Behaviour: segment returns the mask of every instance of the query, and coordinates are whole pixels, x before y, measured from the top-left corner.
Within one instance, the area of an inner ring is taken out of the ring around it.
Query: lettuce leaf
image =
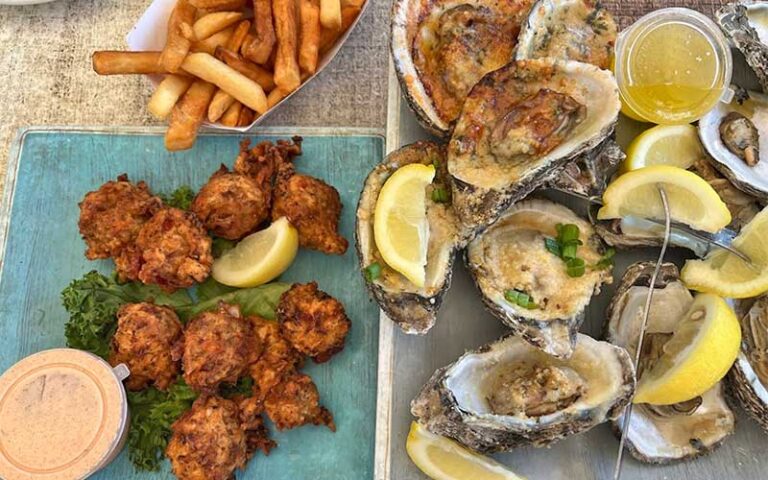
[[[256,287],[239,289],[212,296],[200,297],[200,302],[176,308],[176,312],[183,321],[187,321],[199,313],[215,309],[219,302],[224,302],[239,305],[242,313],[246,315],[257,315],[270,320],[275,319],[275,311],[281,295],[290,288],[290,284],[275,282]]]

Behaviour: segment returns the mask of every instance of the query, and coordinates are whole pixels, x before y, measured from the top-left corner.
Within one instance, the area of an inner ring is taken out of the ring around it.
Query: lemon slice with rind
[[[732,241],[732,247],[743,253],[751,260],[751,264],[724,250],[718,250],[713,253],[703,260],[690,260],[686,262],[681,272],[681,278],[688,288],[699,291],[713,293],[729,298],[751,298],[768,292],[768,232],[768,207],[755,216],[749,223],[742,228],[741,233]]]
[[[711,294],[698,294],[684,319],[679,323],[671,339],[664,345],[662,357],[640,378],[633,402],[660,405],[668,405],[689,400],[702,394],[710,389],[723,378],[731,367],[739,352],[741,340],[741,330],[739,322],[730,306],[721,297]]]
[[[212,275],[215,280],[225,285],[237,287],[253,287],[269,282],[284,272],[291,264],[295,258],[299,247],[298,231],[283,217],[274,222],[266,229],[252,234],[244,238],[232,249],[214,261],[212,268]]]
[[[432,433],[416,422],[412,422],[406,445],[408,455],[421,471],[435,480],[459,480],[472,479],[495,480],[524,480],[524,478],[517,475],[494,460],[466,449],[454,441]]]
[[[374,235],[376,246],[387,265],[404,275],[408,280],[418,287],[424,287],[429,235],[429,227],[426,210],[426,189],[435,176],[435,167],[431,165],[410,164],[400,168],[389,177],[381,189],[376,203],[374,215]]]
[[[603,195],[604,206],[598,211],[598,219],[609,219],[630,216],[661,220],[665,218],[663,205],[659,192],[659,187],[663,187],[667,195],[672,220],[690,225],[694,229],[710,232],[716,232],[731,222],[731,215],[728,209],[717,193],[704,179],[689,171],[675,167],[663,165],[655,165],[628,172],[620,176],[607,187]]]
[[[703,148],[699,139],[696,127],[689,124],[681,125],[659,125],[645,131],[633,140],[627,150],[627,157],[622,166],[622,172],[630,171],[653,165],[667,165],[686,169],[703,156]]]

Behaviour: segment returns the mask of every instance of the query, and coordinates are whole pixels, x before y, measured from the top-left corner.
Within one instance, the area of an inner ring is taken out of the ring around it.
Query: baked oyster
[[[480,231],[494,222],[505,209],[544,183],[569,161],[599,145],[613,131],[620,107],[616,82],[611,73],[581,62],[540,59],[513,62],[485,76],[470,92],[455,128],[448,147],[448,170],[452,178],[454,207],[464,226]]]
[[[768,4],[759,0],[743,0],[738,2],[731,3],[721,8],[715,15],[715,19],[732,44],[742,52],[747,62],[756,74],[764,92],[768,93]]]
[[[405,333],[424,334],[433,326],[444,295],[450,285],[453,261],[457,251],[464,243],[450,200],[444,147],[432,142],[419,142],[403,147],[389,154],[384,161],[373,169],[366,179],[357,208],[356,243],[360,265],[364,272],[374,264],[378,265],[379,274],[373,279],[369,274],[366,280],[367,287],[382,309]],[[432,186],[427,189],[427,218],[429,225],[429,241],[427,255],[426,280],[424,288],[417,287],[404,276],[386,265],[377,249],[374,237],[374,212],[379,193],[386,180],[399,168],[412,163],[435,165],[437,170]],[[432,194],[436,188],[447,194],[437,202]]]
[[[390,44],[395,68],[404,96],[422,125],[432,133],[439,136],[447,136],[460,112],[465,99],[471,88],[486,74],[506,64],[512,59],[520,28],[533,0],[395,0],[393,4]]]
[[[734,432],[735,417],[725,400],[722,381],[704,394],[689,401],[671,405],[636,404],[633,409],[625,443],[632,455],[639,460],[652,463],[667,463],[678,460],[689,459],[709,452],[718,447],[725,438]],[[654,292],[640,359],[636,369],[638,382],[642,376],[661,356],[665,345],[693,302],[692,295],[679,279],[679,272],[674,264],[664,263],[654,286]],[[629,266],[607,310],[606,340],[625,349],[634,359],[642,322],[642,317],[655,264],[651,262],[641,262]],[[613,422],[614,432],[620,437],[624,419],[623,415]]]
[[[617,35],[617,26],[611,14],[598,2],[590,0],[538,0],[532,6],[529,14],[520,31],[515,59],[519,60],[549,57],[564,60],[575,60],[595,65],[603,69],[610,69]]]
[[[746,412],[768,433],[768,296],[763,295],[757,299],[742,318],[742,348],[729,374],[728,378],[732,392]]]
[[[699,133],[702,143],[713,160],[713,165],[735,186],[745,192],[762,200],[768,200],[768,96],[755,92],[748,92],[737,87],[736,98],[729,104],[721,102],[699,121]]]
[[[487,309],[511,329],[514,334],[548,354],[561,358],[568,358],[573,352],[579,328],[583,320],[583,312],[594,294],[599,293],[601,285],[612,281],[610,266],[598,267],[604,253],[604,246],[589,223],[564,206],[544,199],[530,199],[515,204],[500,217],[498,221],[470,242],[466,251],[466,262]],[[576,255],[583,260],[584,267],[580,276],[571,276],[580,272],[569,271],[566,262],[552,251],[551,242],[555,242],[563,225],[577,227],[578,241],[583,243],[577,247]],[[533,304],[520,304],[516,299],[521,294],[527,296]]]
[[[432,433],[449,437],[474,450],[485,453],[505,451],[524,445],[546,446],[568,436],[585,431],[609,419],[616,418],[629,402],[635,388],[634,371],[630,357],[624,349],[578,334],[573,354],[567,361],[550,356],[512,335],[465,354],[452,364],[436,371],[411,404],[411,413]]]

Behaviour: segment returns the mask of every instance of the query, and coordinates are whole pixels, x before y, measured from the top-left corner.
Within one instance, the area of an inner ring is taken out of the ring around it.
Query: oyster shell
[[[768,92],[768,5],[763,1],[744,0],[726,5],[716,12],[715,19],[732,44],[742,52],[747,62],[756,74],[764,92]]]
[[[444,147],[432,142],[419,142],[403,147],[389,154],[382,163],[375,167],[367,177],[359,200],[356,217],[356,244],[360,265],[364,269],[376,261],[381,267],[381,275],[377,278],[366,282],[368,289],[384,311],[405,333],[424,334],[433,326],[444,294],[450,286],[453,262],[457,250],[466,243],[459,229],[459,223],[451,207],[450,200],[442,204],[433,200],[431,195],[433,188],[442,188],[448,191],[447,176]],[[421,288],[414,285],[401,274],[388,267],[379,254],[375,243],[373,230],[375,206],[381,189],[385,182],[398,168],[411,163],[433,164],[437,166],[437,172],[431,188],[427,189],[427,217],[430,232],[427,259],[425,287]]]
[[[589,223],[562,205],[544,199],[530,199],[515,204],[493,225],[470,242],[466,251],[467,265],[488,310],[528,343],[556,357],[567,358],[572,354],[579,328],[583,320],[582,313],[594,294],[598,293],[601,285],[611,281],[610,269],[588,268],[582,277],[569,277],[563,260],[546,249],[545,239],[557,237],[557,224],[574,224],[578,226],[583,244],[578,247],[577,255],[584,259],[586,265],[596,265],[603,253],[603,245]],[[507,290],[516,290],[529,295],[536,304],[536,308],[525,308],[504,299]]]
[[[588,152],[581,155],[575,160],[567,164],[562,170],[556,171],[543,186],[547,188],[570,191],[580,195],[589,197],[602,195],[611,176],[615,171],[617,166],[624,160],[626,156],[619,146],[612,138],[608,138],[600,145]]]
[[[395,0],[393,4],[390,45],[395,68],[404,96],[422,125],[433,134],[440,136],[448,135],[469,91],[482,76],[508,63],[512,58],[521,24],[534,0],[511,0],[499,2],[488,0]]]
[[[742,319],[742,349],[728,376],[731,390],[742,406],[747,412],[768,433],[768,296],[762,296],[757,299]]]
[[[575,60],[595,65],[603,69],[610,69],[617,35],[617,26],[611,14],[600,3],[589,0],[538,0],[533,5],[527,19],[524,23],[518,37],[518,45],[515,60],[531,59],[548,57],[564,60]]]
[[[585,431],[609,419],[616,418],[628,403],[634,391],[634,371],[630,357],[624,349],[578,334],[573,354],[568,360],[557,359],[534,348],[519,338],[511,335],[467,353],[452,364],[436,371],[411,404],[411,412],[430,432],[452,438],[471,449],[485,453],[505,451],[524,445],[545,446],[570,435]]]
[[[705,148],[713,160],[713,165],[739,189],[762,200],[768,200],[768,96],[754,92],[746,92],[741,89],[741,94],[737,94],[736,99],[729,104],[721,103],[699,120],[699,134]],[[748,128],[734,128],[735,114],[741,115],[755,128],[755,132],[749,132]],[[753,147],[754,165],[749,165],[747,160],[748,152],[738,155],[731,150],[740,147],[746,148]],[[750,135],[758,137],[749,139]]]
[[[467,98],[448,147],[448,169],[452,178],[454,207],[463,225],[479,231],[493,223],[504,210],[542,184],[569,161],[599,145],[613,131],[620,107],[616,82],[612,74],[591,65],[573,61],[559,62],[550,59],[516,61],[487,75],[474,87]]]
[[[726,403],[722,383],[718,384],[702,395],[687,402],[663,406],[640,404],[634,406],[626,439],[627,446],[633,456],[641,461],[653,463],[663,463],[692,458],[709,452],[719,446],[724,439],[734,431],[735,418],[733,413]],[[693,302],[693,296],[679,280],[679,272],[674,264],[666,263],[661,266],[660,274],[656,281],[643,348],[637,370],[637,379],[662,355],[664,346]],[[629,266],[607,311],[606,339],[613,344],[625,348],[634,358],[642,322],[642,316],[654,267],[654,262],[641,262]],[[623,416],[613,422],[614,431],[619,437],[623,423]]]

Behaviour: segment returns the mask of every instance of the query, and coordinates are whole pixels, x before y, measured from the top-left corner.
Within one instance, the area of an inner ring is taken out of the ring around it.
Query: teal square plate
[[[239,135],[202,135],[193,150],[172,154],[164,149],[162,129],[122,129],[108,130],[62,129],[30,129],[21,132],[10,156],[0,224],[0,373],[23,357],[38,351],[65,345],[64,328],[67,316],[58,296],[70,281],[93,269],[109,274],[113,268],[111,261],[89,262],[83,255],[85,247],[78,232],[78,203],[86,193],[125,172],[132,181],[145,180],[154,192],[167,193],[184,184],[197,190],[222,163],[231,166],[238,152]],[[379,310],[369,299],[357,264],[353,237],[356,203],[367,172],[383,158],[384,137],[364,130],[279,128],[260,130],[260,136],[247,136],[253,141],[303,135],[303,154],[296,162],[299,171],[321,178],[338,189],[343,203],[341,231],[351,244],[344,256],[330,256],[303,250],[281,280],[301,282],[318,281],[320,288],[342,301],[353,324],[344,350],[329,362],[319,366],[309,361],[304,369],[317,383],[322,403],[333,412],[338,430],[334,434],[324,427],[308,426],[285,432],[271,431],[279,446],[267,457],[257,454],[237,478],[343,480],[373,478],[376,407],[377,359]],[[93,479],[136,479],[173,478],[167,460],[160,472],[137,472],[125,453]]]

